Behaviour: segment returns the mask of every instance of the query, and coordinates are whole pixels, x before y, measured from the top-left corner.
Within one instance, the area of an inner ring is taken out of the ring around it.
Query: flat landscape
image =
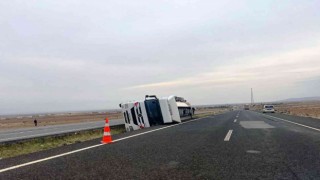
[[[310,117],[320,119],[320,101],[312,101],[310,102],[300,102],[284,103],[276,106],[276,109],[277,107],[279,113],[287,114],[292,115],[306,117]]]
[[[99,124],[99,122],[104,122],[106,117],[113,120],[123,119],[123,114],[122,116],[121,110],[112,110],[114,111],[102,112],[96,112],[62,113],[53,113],[45,114],[23,115],[0,116],[0,131],[9,130],[19,129],[24,128],[30,128],[34,127],[34,119],[37,119],[39,127],[58,125],[74,124],[81,123],[79,124],[88,123],[93,123],[95,122]],[[205,107],[197,108],[196,113],[197,115],[216,114],[224,112],[230,108],[224,108],[216,107],[210,106],[212,107]]]
[[[184,1],[180,0],[168,1],[94,1],[82,0],[60,1],[53,0],[37,1],[7,1],[0,1],[0,180],[57,180],[99,179],[122,180],[261,180],[320,180],[320,0],[294,1],[278,1],[270,0],[258,1],[220,0]]]
[[[320,119],[320,101],[307,101],[305,102],[294,102],[278,103],[274,103],[276,111],[279,113],[291,115],[305,117],[309,117],[313,118]],[[263,106],[263,104],[258,104],[253,107],[253,110],[262,110]],[[264,104],[268,104],[269,103],[266,103]],[[270,104],[274,104],[272,103],[271,103]]]
[[[221,114],[193,120],[181,124],[163,125],[114,136],[114,144],[100,145],[100,138],[93,140],[49,150],[13,158],[4,159],[0,161],[0,179],[288,179],[292,180],[299,179],[318,179],[320,175],[320,163],[319,159],[320,145],[320,121],[310,118],[306,118],[282,114],[264,114],[252,111],[241,111],[228,112]]]
[[[107,116],[110,119],[122,119],[122,115],[119,110],[118,111],[102,112],[96,112],[62,113],[52,113],[46,114],[24,115],[18,115],[4,116],[0,116],[0,131],[2,130],[6,130],[23,128],[34,127],[34,119],[37,119],[38,123],[38,126],[42,127],[43,126],[70,124],[90,122],[103,122]]]

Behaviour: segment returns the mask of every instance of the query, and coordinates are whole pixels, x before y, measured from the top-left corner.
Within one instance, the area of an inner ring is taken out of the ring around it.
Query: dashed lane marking
[[[38,163],[50,160],[61,157],[87,150],[91,149],[105,145],[106,144],[98,144],[96,145],[95,145],[80,149],[57,155],[41,159],[18,165],[3,169],[0,169],[0,173],[1,173],[12,170],[27,166]],[[158,131],[176,126],[182,125],[188,123],[199,120],[204,119],[206,118],[199,118],[200,119],[196,119],[181,123],[168,126],[156,129],[141,133],[118,139],[117,139],[112,142],[116,142],[139,136],[157,131]],[[207,118],[209,117],[205,117]]]
[[[230,140],[233,130],[229,130],[224,140],[225,141],[230,141]]]

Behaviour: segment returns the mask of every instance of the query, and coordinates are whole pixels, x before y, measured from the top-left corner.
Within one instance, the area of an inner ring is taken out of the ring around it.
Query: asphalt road
[[[237,179],[320,179],[320,129],[312,129],[311,125],[319,125],[319,120],[309,119],[299,123],[307,123],[307,127],[291,123],[301,119],[296,117],[277,115],[266,115],[249,111],[235,111],[224,114],[170,126],[160,126],[114,136],[114,144],[92,146],[99,143],[100,139],[95,140],[14,158],[0,160],[0,180],[15,179]],[[88,147],[90,148],[77,151],[73,150]],[[2,172],[9,167],[13,167],[12,169]]]
[[[94,122],[89,122],[79,123],[60,125],[42,126],[30,128],[17,129],[13,130],[5,131],[0,131],[0,142],[6,142],[25,139],[54,135],[66,133],[79,131],[93,129],[104,127],[105,123],[105,121],[98,121]],[[121,120],[110,120],[110,126],[112,126],[124,124],[124,120],[120,119]]]

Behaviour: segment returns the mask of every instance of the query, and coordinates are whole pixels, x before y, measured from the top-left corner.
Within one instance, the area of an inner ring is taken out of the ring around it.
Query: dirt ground
[[[107,117],[110,119],[121,119],[122,117],[120,111],[118,111],[113,112],[104,112],[100,113],[96,112],[86,113],[77,113],[51,114],[43,115],[25,116],[21,116],[1,117],[0,120],[0,130],[5,130],[10,129],[21,128],[34,127],[34,119],[37,119],[38,123],[38,126],[45,126],[54,125],[67,124],[85,122],[99,121],[103,121]]]
[[[229,111],[232,109],[228,107],[217,107],[211,106],[213,107],[200,107],[196,108],[195,114],[197,115],[202,114],[218,114],[223,113],[227,111]]]
[[[308,102],[298,102],[282,103],[274,104],[275,108],[278,113],[280,113],[298,116],[306,117],[310,117],[320,119],[320,101],[312,101]],[[257,105],[252,109],[257,110],[262,110],[263,106],[263,105],[259,104],[261,105]]]
[[[2,117],[0,115],[0,131],[5,130],[21,128],[34,127],[34,119],[37,119],[38,123],[38,126],[45,126],[56,125],[76,123],[87,122],[100,121],[104,121],[107,116],[110,119],[122,119],[123,117],[121,111],[106,112],[102,112],[78,113],[48,114],[44,115],[24,116],[20,116]],[[223,112],[227,109],[225,108],[218,108],[207,107],[203,108],[197,108],[196,114],[215,114]]]

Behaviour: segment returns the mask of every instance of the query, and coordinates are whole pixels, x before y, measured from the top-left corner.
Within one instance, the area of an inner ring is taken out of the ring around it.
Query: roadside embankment
[[[5,143],[0,144],[0,159],[22,155],[50,149],[54,148],[68,145],[76,143],[80,143],[86,141],[99,138],[102,138],[103,132],[103,128],[98,128],[100,129],[91,130],[76,132],[65,134],[52,136],[48,137],[44,137],[31,139],[20,141]],[[119,134],[125,132],[124,124],[120,126],[115,126],[111,127],[111,135]]]
[[[290,115],[304,117],[309,117],[313,118],[320,119],[320,101],[309,101],[307,102],[295,102],[281,103],[277,103],[273,104],[277,113],[285,114]],[[257,104],[253,107],[251,107],[251,110],[261,111],[263,109],[263,105],[265,104]]]
[[[122,115],[120,111],[111,111],[109,112],[87,112],[71,113],[73,112],[67,113],[59,113],[45,114],[23,115],[0,116],[0,130],[4,131],[5,130],[9,130],[23,128],[34,127],[34,119],[37,119],[37,124],[39,127],[55,125],[72,124],[76,123],[89,122],[103,121],[107,117],[110,119],[123,119]]]
[[[41,137],[30,139],[0,143],[0,159],[18,156],[20,155],[27,154],[55,148],[72,144],[79,143],[95,139],[102,138],[103,128],[81,131],[50,136],[45,137]],[[219,108],[207,107],[205,108],[200,108],[196,110],[196,113],[193,118],[201,118],[210,116],[224,113],[230,111],[230,108]],[[124,125],[120,125],[116,126],[111,126],[111,134],[113,135],[118,134],[126,132],[125,131]]]

